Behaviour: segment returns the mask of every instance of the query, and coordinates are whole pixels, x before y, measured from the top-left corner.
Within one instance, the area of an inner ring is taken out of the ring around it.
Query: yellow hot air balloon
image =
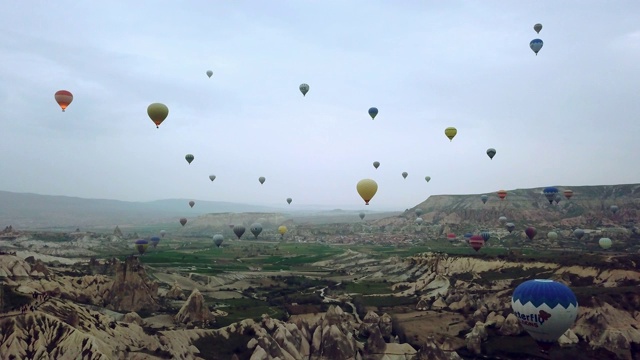
[[[282,236],[288,231],[287,227],[283,225],[281,225],[280,227],[279,225],[278,231]]]
[[[457,133],[457,129],[454,127],[447,127],[445,130],[445,134],[450,140],[451,142],[454,137],[455,137]]]
[[[374,180],[370,179],[361,179],[357,184],[357,191],[362,198],[365,202],[365,205],[369,205],[369,202],[377,192],[378,186]]]
[[[159,128],[159,125],[165,120],[168,115],[169,110],[168,110],[167,106],[161,103],[153,103],[148,106],[147,112],[149,117],[155,123],[157,128]]]

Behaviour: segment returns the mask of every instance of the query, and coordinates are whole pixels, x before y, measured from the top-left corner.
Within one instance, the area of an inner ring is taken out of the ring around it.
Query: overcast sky
[[[293,197],[292,205],[317,204],[346,208],[365,208],[355,188],[361,178],[373,178],[380,188],[367,210],[407,209],[436,194],[469,194],[530,187],[640,183],[640,3],[636,1],[391,1],[360,0],[110,1],[55,1],[4,1],[0,15],[0,123],[0,190],[134,201],[178,198],[278,205]],[[165,103],[171,112],[158,130],[148,117],[145,108],[155,101]],[[54,100],[54,93],[62,88],[71,91],[75,99],[64,114]],[[528,45],[535,37],[545,42],[537,57]],[[451,143],[443,133],[447,126],[457,127],[458,134]],[[303,82],[311,85],[305,98],[297,87]],[[367,112],[373,105],[380,110],[374,121]],[[491,146],[498,152],[492,161],[484,152]],[[190,166],[183,157],[189,152],[196,157]],[[543,23],[541,34],[534,33],[533,24]],[[373,160],[382,163],[376,171]]]

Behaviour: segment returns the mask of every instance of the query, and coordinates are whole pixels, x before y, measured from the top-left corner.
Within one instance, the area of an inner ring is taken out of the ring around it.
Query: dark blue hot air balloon
[[[152,236],[150,239],[151,244],[153,248],[156,248],[160,241],[160,237],[158,236]]]
[[[578,303],[575,295],[570,288],[563,284],[552,280],[535,279],[524,282],[515,289],[512,298],[512,308],[514,314],[522,326],[536,341],[541,349],[545,352],[574,324],[578,311]]]
[[[480,233],[480,234],[486,243],[490,238],[491,236],[490,232],[486,231],[487,230],[482,230]]]
[[[378,109],[375,107],[371,107],[368,111],[369,115],[371,116],[372,120],[376,117],[378,113]]]

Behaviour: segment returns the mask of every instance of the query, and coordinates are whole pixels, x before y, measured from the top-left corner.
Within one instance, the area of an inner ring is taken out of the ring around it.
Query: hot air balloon
[[[195,202],[193,201],[189,201],[189,203],[188,203],[191,208],[193,208],[193,207],[195,204]]]
[[[619,209],[618,206],[614,205],[613,204],[610,208],[610,209],[613,213],[613,214],[617,213]]]
[[[468,242],[469,244],[476,252],[480,250],[484,245],[485,241],[482,236],[478,235],[474,235],[469,238]]]
[[[496,150],[494,148],[490,148],[486,150],[487,155],[491,158],[489,159],[493,159],[493,158],[496,154]]]
[[[507,221],[507,217],[504,216],[500,216],[499,218],[499,222],[504,225]]]
[[[585,231],[581,229],[578,228],[573,231],[573,235],[579,240],[581,240],[584,235],[585,235]]]
[[[156,248],[160,241],[160,237],[156,236],[152,236],[150,239],[151,244],[153,248]]]
[[[287,198],[286,200],[288,204],[291,204],[292,200],[292,198]]]
[[[305,83],[302,83],[299,87],[299,89],[303,95],[304,96],[306,96],[306,94],[309,90],[309,85]]]
[[[228,224],[229,228],[233,229],[234,228],[234,224]]]
[[[564,195],[569,201],[573,195],[573,191],[571,190],[564,190]]]
[[[212,181],[214,181],[216,179],[216,175],[209,175],[209,179]]]
[[[267,178],[260,176],[262,177],[258,177],[260,178],[258,179],[261,184],[265,184],[264,183],[266,179]]]
[[[544,196],[546,197],[550,204],[552,204],[555,198],[555,197],[558,193],[558,189],[555,187],[545,187],[543,191]]]
[[[486,231],[487,230],[482,230],[480,233],[480,235],[486,243],[490,238],[491,236],[490,232]]]
[[[369,205],[369,202],[377,192],[378,186],[374,180],[370,179],[363,179],[358,182],[356,187],[357,191],[364,201],[365,201],[365,205]]]
[[[153,121],[157,128],[159,128],[159,125],[167,118],[169,111],[166,105],[159,103],[153,103],[148,106],[147,111],[149,117]]]
[[[421,208],[417,208],[416,207],[415,212],[418,217],[422,215],[423,214],[423,210]]]
[[[214,244],[219,248],[223,242],[224,240],[224,238],[222,234],[215,234],[213,237]]]
[[[373,164],[374,168],[378,169],[377,168],[381,165],[380,164],[378,161],[374,161]]]
[[[482,202],[484,203],[482,204],[486,204],[486,203],[488,199],[488,195],[481,195],[481,197],[480,197]]]
[[[70,104],[73,100],[73,96],[72,93],[66,90],[60,90],[55,93],[54,97],[56,101],[61,108],[63,113],[66,109]]]
[[[535,29],[533,30],[537,32],[535,33],[539,33],[542,29],[542,24],[538,23],[536,24],[535,24],[533,28]]]
[[[547,237],[548,239],[553,240],[557,240],[558,236],[559,235],[555,232],[553,231],[549,231],[551,232],[548,232]]]
[[[528,227],[525,229],[525,233],[529,240],[533,240],[537,233],[537,229],[536,231],[535,227]]]
[[[610,248],[612,245],[612,240],[609,238],[604,237],[599,240],[599,244],[601,248],[605,249],[605,250]]]
[[[241,238],[245,231],[246,230],[244,226],[240,225],[235,225],[233,228],[233,230],[234,234],[239,238],[237,239],[241,239]]]
[[[447,235],[447,239],[450,241],[454,241],[456,238],[456,234],[454,233],[448,233]]]
[[[523,282],[514,291],[512,298],[512,308],[514,314],[522,326],[537,343],[542,350],[546,352],[574,323],[578,312],[578,304],[575,294],[564,284],[550,280],[535,279]]]
[[[186,222],[187,224],[187,219],[185,218],[181,218],[179,221],[182,226],[185,226]]]
[[[258,235],[262,232],[263,228],[261,224],[259,223],[253,223],[252,225],[251,223],[250,230],[251,232],[257,240]]]
[[[278,227],[278,231],[280,234],[282,238],[286,233],[288,230],[286,226],[282,225]]]
[[[143,255],[148,247],[148,241],[144,239],[139,239],[135,241],[135,246],[140,255]]]
[[[515,228],[515,224],[510,222],[506,224],[505,227],[508,231],[510,233],[512,233],[513,232]]]
[[[466,240],[467,238],[467,242],[473,235],[473,233],[469,232],[468,232],[463,235]]]
[[[425,179],[428,183],[431,179],[431,177],[430,176],[426,176]]]
[[[191,164],[194,159],[194,155],[190,154],[186,154],[188,155],[185,155],[185,160],[189,163],[187,164]]]
[[[457,133],[457,129],[454,127],[448,127],[445,129],[445,133],[446,137],[450,139],[451,142],[454,137],[455,137]]]
[[[213,74],[213,71],[211,70],[207,70],[206,74],[210,79]]]
[[[560,194],[556,194],[554,198],[554,202],[555,202],[557,206],[562,199],[562,196]]]
[[[423,219],[421,217],[417,217],[415,220],[416,224],[418,224],[419,225],[423,223]]]
[[[161,237],[165,237],[166,233],[166,231],[165,230],[161,230],[160,233]]]
[[[508,193],[504,190],[501,190],[497,192],[498,197],[502,200],[504,200],[506,198],[507,194]]]
[[[402,175],[403,178],[406,179],[408,175],[408,173],[407,172],[403,172]]]
[[[371,116],[372,120],[376,117],[378,113],[378,109],[375,107],[371,107],[368,111],[369,115]]]
[[[363,220],[366,214],[364,212],[360,212],[359,215],[360,219]]]
[[[530,42],[530,47],[534,52],[536,55],[537,57],[537,54],[541,49],[543,46],[543,41],[540,39],[535,39]]]

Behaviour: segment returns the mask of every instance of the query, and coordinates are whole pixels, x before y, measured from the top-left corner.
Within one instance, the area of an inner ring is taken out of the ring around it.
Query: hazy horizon
[[[0,144],[0,191],[139,202],[169,199],[193,199],[292,208],[306,206],[377,211],[400,211],[414,206],[433,195],[458,195],[566,184],[578,186],[639,183],[637,164],[640,103],[637,99],[640,68],[640,3],[631,1],[609,3],[590,1],[484,2],[404,3],[356,0],[315,2],[279,1],[264,3],[241,1],[205,4],[140,1],[133,3],[81,3],[66,1],[34,5],[18,2],[7,3],[0,17],[4,35],[0,40],[0,113],[6,134]],[[376,179],[380,189],[367,207],[354,189],[361,178]],[[148,117],[146,107],[156,101],[167,105],[170,113],[158,130]],[[54,92],[63,89],[71,91],[75,98],[64,114],[54,100]],[[529,47],[529,42],[537,37],[545,42],[537,57]],[[451,142],[443,130],[453,125],[459,132]],[[366,112],[371,106],[380,109],[374,121]],[[310,91],[304,98],[297,87],[309,83]],[[487,147],[498,150],[492,161],[486,154]],[[190,166],[183,157],[189,152],[196,157]],[[534,23],[543,23],[540,35],[533,30]],[[376,171],[373,160],[382,163]]]

